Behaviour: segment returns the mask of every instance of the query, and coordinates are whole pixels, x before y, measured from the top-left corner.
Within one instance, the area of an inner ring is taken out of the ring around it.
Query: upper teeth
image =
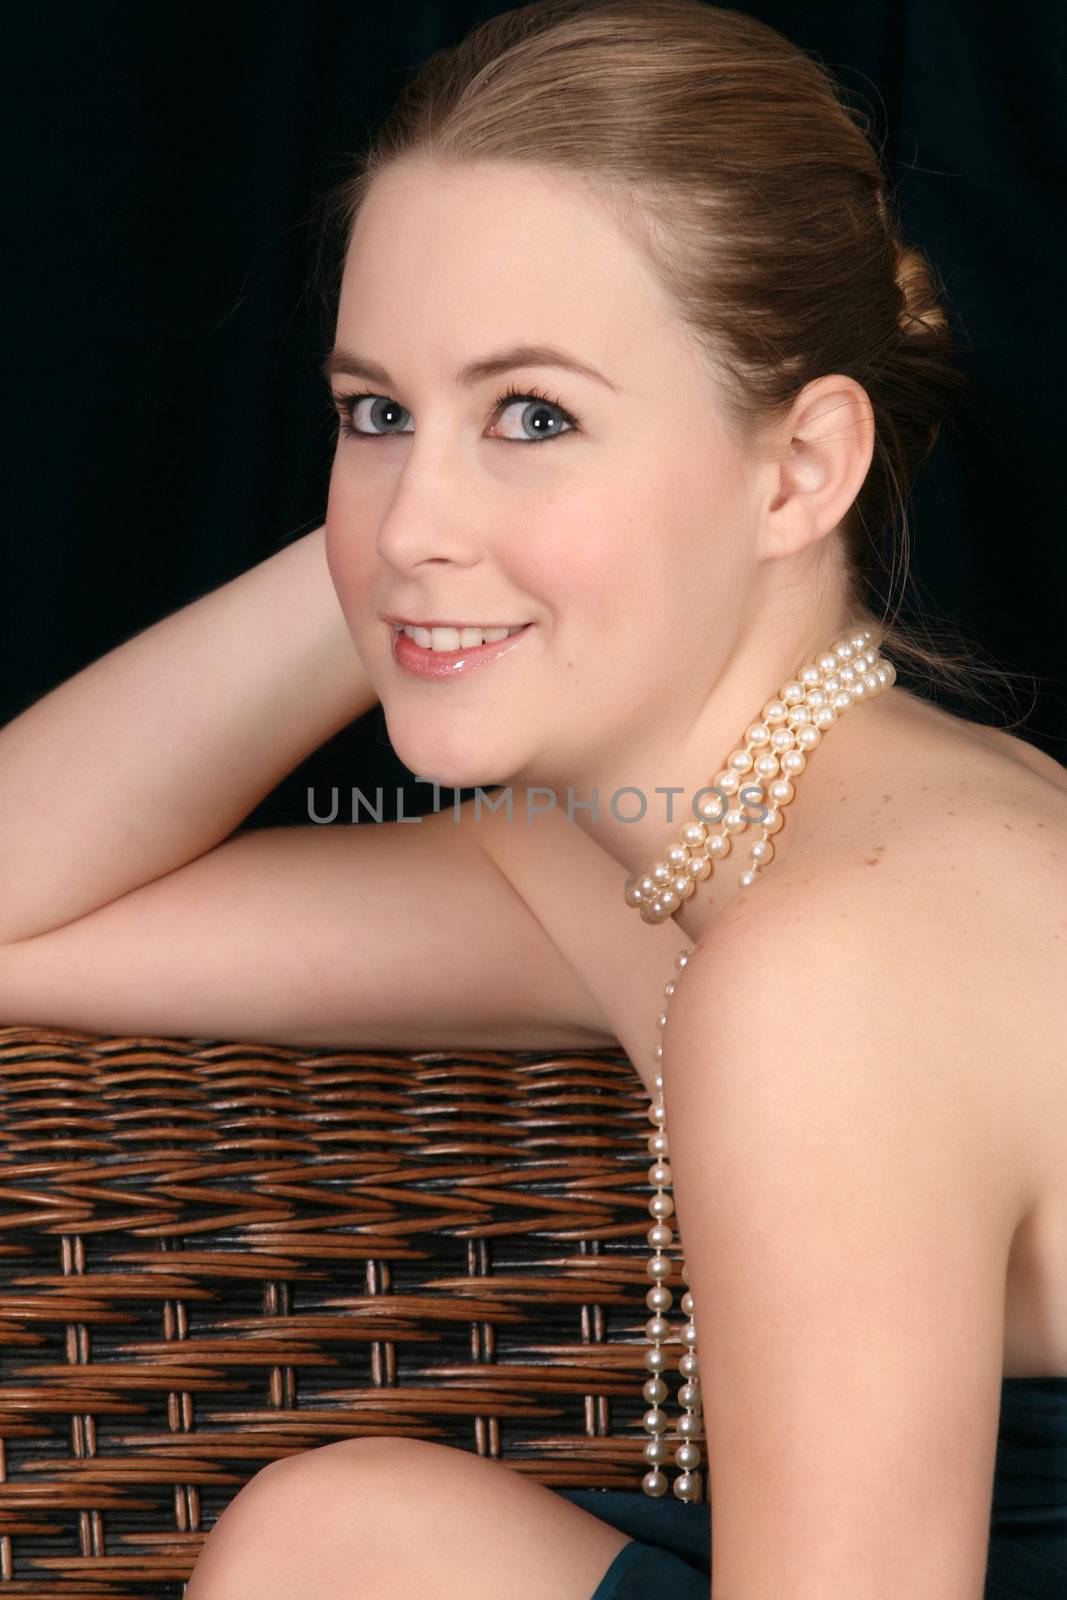
[[[417,626],[403,625],[401,631],[422,647],[438,651],[452,651],[462,648],[473,648],[489,642],[496,642],[520,631],[526,625],[518,625],[512,628],[500,627],[484,629],[469,626],[461,629],[449,627],[434,627],[429,629]]]

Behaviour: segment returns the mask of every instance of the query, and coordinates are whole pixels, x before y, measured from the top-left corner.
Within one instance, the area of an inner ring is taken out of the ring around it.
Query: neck
[[[624,761],[585,776],[582,785],[572,784],[576,802],[597,798],[597,813],[576,807],[573,821],[620,863],[619,895],[629,874],[645,874],[695,817],[692,803],[700,791],[713,784],[731,752],[746,745],[746,730],[787,680],[858,623],[877,629],[876,620],[831,604],[799,623],[748,627],[734,642],[711,688],[686,706],[666,712],[652,737],[626,749]],[[871,706],[859,703],[831,727],[796,782],[796,797],[788,809],[789,823],[775,839],[776,855],[802,850],[805,836],[816,829],[833,794],[841,799],[844,776],[866,736],[865,717]],[[747,864],[746,848],[760,831],[752,827],[739,836],[741,842],[676,910],[672,919],[692,943],[699,941],[727,902],[744,893],[736,881]]]

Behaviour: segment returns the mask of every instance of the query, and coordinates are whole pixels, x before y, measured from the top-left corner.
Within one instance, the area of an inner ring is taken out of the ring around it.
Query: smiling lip
[[[393,659],[402,670],[417,676],[428,678],[450,678],[496,661],[516,649],[532,629],[533,624],[528,623],[518,632],[496,642],[449,651],[436,651],[419,645],[394,625],[392,644]]]
[[[430,629],[434,627],[451,627],[461,630],[465,628],[476,628],[484,630],[499,627],[520,627],[528,624],[516,624],[481,622],[469,622],[436,620],[428,621],[408,618],[387,614],[381,619],[395,627],[409,626]]]

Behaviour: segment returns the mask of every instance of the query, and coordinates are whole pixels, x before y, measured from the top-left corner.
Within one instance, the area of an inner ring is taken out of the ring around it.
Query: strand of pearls
[[[674,1202],[669,1190],[671,1174],[661,1071],[662,1041],[654,1047],[653,1056],[657,1069],[654,1081],[655,1094],[647,1114],[654,1128],[647,1142],[653,1161],[647,1176],[655,1192],[647,1205],[653,1222],[646,1236],[654,1251],[646,1266],[647,1275],[653,1282],[645,1301],[652,1314],[645,1326],[650,1345],[643,1362],[651,1375],[642,1388],[650,1407],[642,1421],[649,1438],[643,1450],[650,1467],[641,1484],[646,1494],[658,1498],[669,1487],[666,1475],[660,1470],[671,1449],[665,1434],[670,1422],[661,1405],[669,1393],[661,1375],[668,1366],[669,1356],[664,1346],[672,1330],[667,1317],[675,1299],[668,1282],[674,1266],[666,1251],[674,1240],[674,1231],[668,1219],[674,1214]],[[680,1270],[685,1289],[679,1306],[687,1320],[681,1332],[685,1348],[677,1367],[684,1381],[677,1393],[683,1411],[677,1426],[675,1495],[686,1502],[702,1499],[701,1453],[697,1440],[703,1436],[694,1308],[684,1261]],[[677,984],[673,977],[665,986],[665,1009],[656,1019],[661,1036],[667,1020],[667,1006]],[[674,959],[677,972],[683,971],[695,946],[691,945]]]
[[[721,832],[709,835],[706,821],[691,824],[648,874],[627,879],[626,902],[640,909],[644,921],[657,924],[673,914],[731,848],[731,837],[751,823],[740,808],[727,807],[723,796],[735,796],[748,772],[769,783],[771,806],[761,808],[762,836],[750,846],[751,865],[739,876],[740,887],[748,888],[775,853],[769,836],[783,826],[782,808],[794,799],[794,778],[805,769],[807,754],[846,708],[893,685],[896,670],[880,654],[868,628],[844,636],[783,686],[777,698],[766,703],[760,721],[748,727],[745,746],[731,753],[713,785],[722,793],[700,801],[698,808],[707,821],[722,822]],[[664,1008],[655,1021],[661,1038],[653,1048],[654,1092],[647,1114],[650,1122],[648,1178],[654,1192],[647,1206],[653,1222],[646,1235],[654,1254],[647,1260],[647,1307],[645,1368],[650,1374],[641,1391],[649,1407],[642,1420],[648,1438],[643,1449],[649,1468],[642,1480],[643,1491],[652,1498],[665,1494],[669,1483],[663,1468],[674,1445],[674,1496],[688,1503],[704,1500],[701,1441],[703,1430],[694,1305],[684,1260],[680,1265],[683,1351],[677,1365],[683,1381],[676,1394],[681,1410],[673,1438],[663,1403],[669,1393],[663,1377],[671,1359],[665,1346],[671,1333],[673,1260],[666,1253],[674,1239],[671,1176],[661,1068],[669,1001],[695,947],[692,943],[675,957],[676,975],[664,985]]]
[[[770,836],[783,826],[782,808],[795,798],[794,780],[806,768],[807,754],[819,744],[823,734],[849,707],[893,685],[896,668],[881,656],[870,629],[861,628],[843,637],[782,685],[778,695],[764,705],[760,719],[750,724],[740,745],[731,752],[707,791],[702,791],[694,809],[701,815],[645,874],[630,875],[623,886],[626,903],[638,910],[644,922],[662,924],[731,851],[733,836],[756,824],[762,833],[749,847],[750,864],[739,878],[740,887],[751,887],[762,868],[773,859],[775,848]],[[763,804],[763,785],[767,784],[771,805]],[[759,814],[750,817],[745,807],[752,807]]]

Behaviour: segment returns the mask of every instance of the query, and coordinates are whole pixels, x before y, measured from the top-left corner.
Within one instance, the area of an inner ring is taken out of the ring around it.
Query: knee
[[[345,1439],[280,1458],[257,1471],[225,1507],[203,1543],[183,1600],[248,1600],[286,1592],[287,1585],[302,1579],[306,1595],[312,1575],[306,1568],[314,1553],[334,1548],[339,1537],[358,1536],[365,1556],[372,1533],[389,1538],[388,1512],[397,1505],[397,1476],[408,1477],[435,1447],[416,1440],[393,1436]]]

